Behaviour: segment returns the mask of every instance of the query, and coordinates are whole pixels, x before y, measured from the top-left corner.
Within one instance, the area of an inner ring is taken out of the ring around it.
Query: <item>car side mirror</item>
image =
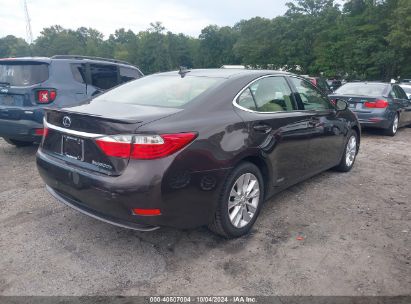
[[[338,99],[335,104],[337,111],[343,111],[347,109],[348,107],[348,103],[346,101],[339,99]]]

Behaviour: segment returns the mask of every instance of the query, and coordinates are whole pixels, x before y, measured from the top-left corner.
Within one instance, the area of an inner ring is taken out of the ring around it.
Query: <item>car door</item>
[[[347,132],[347,125],[345,120],[335,109],[327,97],[308,81],[298,77],[290,77],[288,78],[296,93],[296,100],[299,107],[306,114],[307,124],[310,126],[308,131],[309,135],[309,149],[306,162],[307,170],[314,174],[334,166],[339,163],[344,147],[344,139]]]
[[[273,187],[283,188],[301,180],[307,175],[307,169],[305,163],[305,159],[308,154],[309,144],[309,130],[311,127],[306,120],[309,114],[298,110],[293,93],[285,77],[281,76],[266,76],[256,80],[240,92],[235,102],[235,110],[245,122],[250,136],[250,146],[257,147],[270,165],[273,178]]]
[[[394,88],[393,89],[397,98],[397,100],[400,105],[400,126],[407,125],[411,123],[411,102],[404,91],[400,86],[396,85],[392,87]]]

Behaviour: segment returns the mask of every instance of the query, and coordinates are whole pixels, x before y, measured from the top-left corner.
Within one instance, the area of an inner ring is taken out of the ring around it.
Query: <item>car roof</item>
[[[392,85],[392,84],[388,82],[376,81],[353,81],[345,83],[348,84],[361,84],[365,85],[370,84],[375,84],[388,85]]]
[[[51,61],[51,59],[47,57],[15,57],[11,58],[0,58],[0,62],[5,62],[9,61],[10,62],[18,61],[31,62],[29,61],[35,62],[50,63]]]
[[[232,78],[244,76],[255,76],[257,77],[267,75],[292,75],[291,73],[282,71],[272,70],[263,70],[241,69],[228,69],[221,68],[217,69],[190,69],[181,71],[188,76],[209,77]],[[181,72],[180,71],[171,71],[169,72],[157,73],[153,75],[175,75]]]
[[[72,56],[68,55],[66,56],[55,56],[58,58],[48,57],[22,57],[4,58],[0,58],[0,62],[10,61],[14,61],[19,62],[19,61],[26,62],[37,62],[46,63],[50,64],[51,62],[56,60],[61,61],[67,61],[73,63],[78,63],[91,62],[95,63],[108,64],[133,68],[138,69],[138,68],[130,63],[108,59],[101,58],[97,57],[96,58],[90,57]]]

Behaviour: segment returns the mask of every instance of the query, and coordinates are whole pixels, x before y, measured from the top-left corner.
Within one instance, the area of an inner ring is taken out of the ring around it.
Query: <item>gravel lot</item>
[[[205,228],[189,231],[162,229],[149,233],[143,233],[117,228],[90,218],[58,203],[45,190],[35,165],[36,147],[18,149],[0,141],[0,295],[225,295],[411,295],[411,128],[403,129],[393,138],[383,136],[376,132],[363,133],[361,150],[354,169],[349,173],[326,172],[285,191],[266,203],[252,233],[244,238],[228,241],[215,236]]]

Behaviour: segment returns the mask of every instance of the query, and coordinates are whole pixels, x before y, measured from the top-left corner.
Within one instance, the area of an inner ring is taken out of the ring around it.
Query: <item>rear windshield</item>
[[[36,84],[43,82],[49,78],[48,64],[40,63],[20,63],[0,62],[0,84],[6,84],[12,86],[28,86]]]
[[[336,94],[349,95],[374,96],[383,96],[384,93],[388,85],[387,84],[375,83],[348,83],[338,88],[335,92]]]
[[[138,79],[125,84],[95,98],[94,101],[102,101],[123,103],[130,104],[177,108],[182,107],[207,90],[225,80],[222,78],[199,77],[193,76],[187,76],[183,78],[178,75],[174,76],[154,75]]]

